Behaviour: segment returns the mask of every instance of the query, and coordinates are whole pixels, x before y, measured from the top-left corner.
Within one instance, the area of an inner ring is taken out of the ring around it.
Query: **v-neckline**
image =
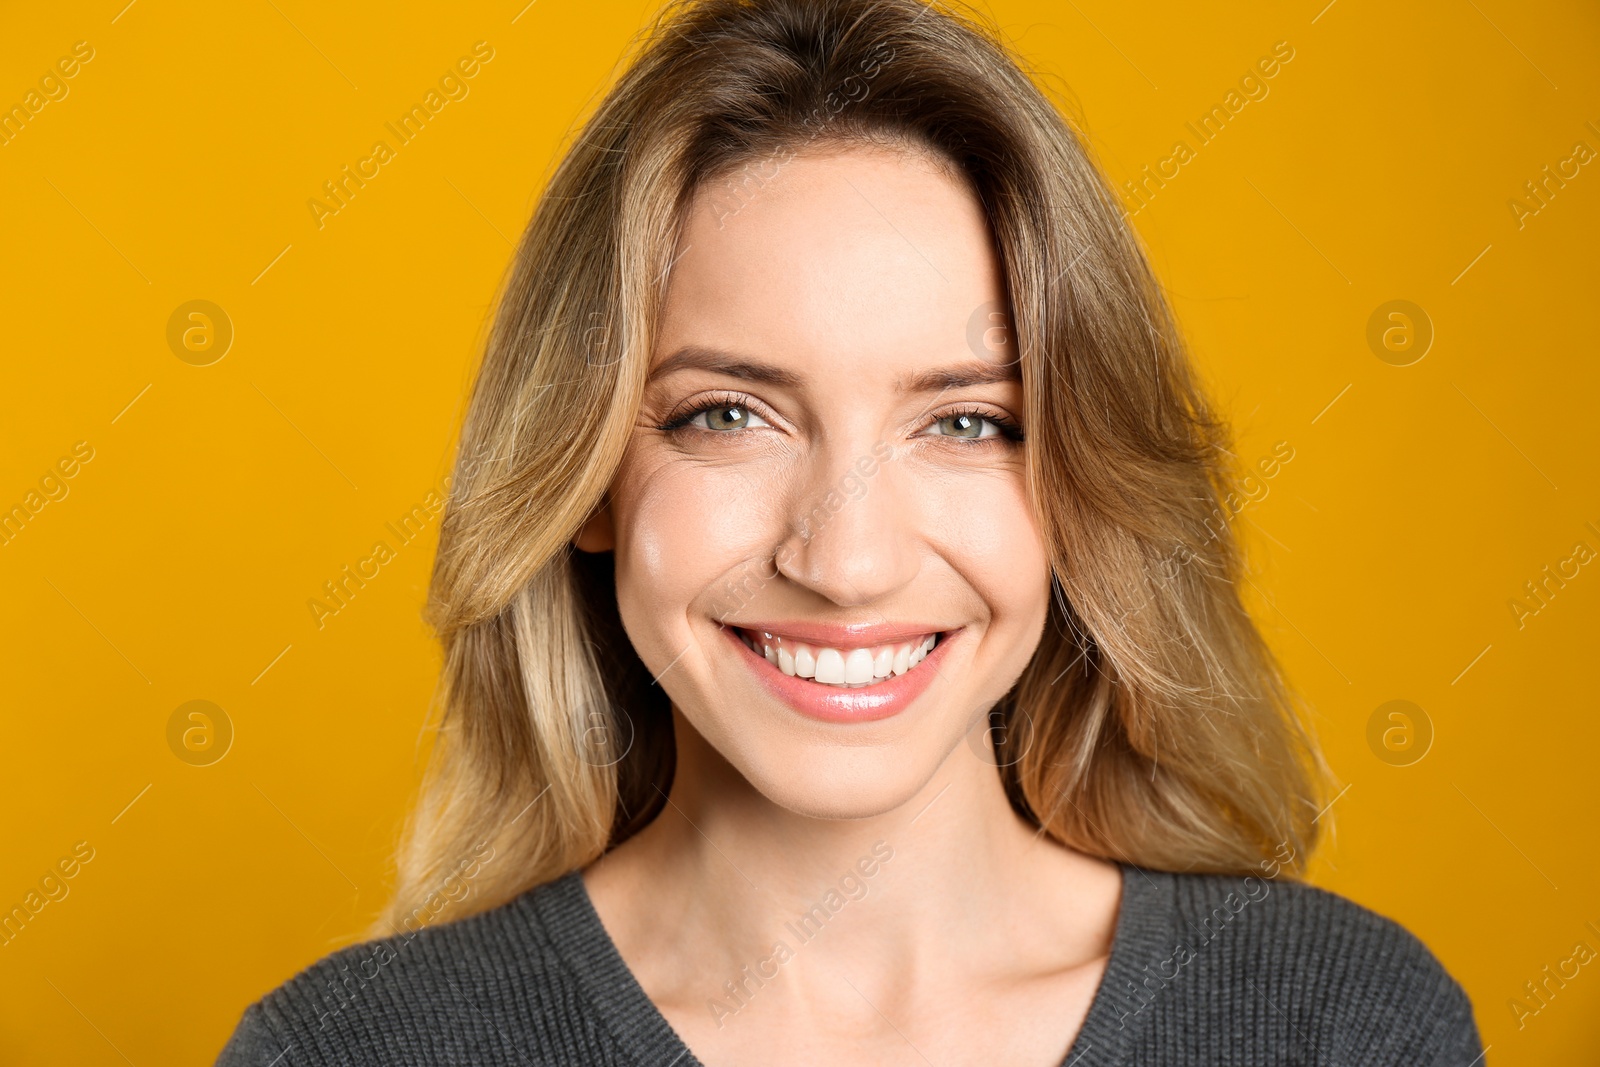
[[[529,891],[523,899],[532,907],[558,954],[599,1014],[602,1025],[634,1063],[651,1067],[704,1067],[642,988],[601,921],[579,870],[574,870],[555,881]],[[1137,977],[1173,948],[1175,913],[1173,875],[1121,863],[1122,893],[1107,966],[1082,1026],[1059,1067],[1107,1067],[1121,1063],[1142,1014],[1137,1011]]]

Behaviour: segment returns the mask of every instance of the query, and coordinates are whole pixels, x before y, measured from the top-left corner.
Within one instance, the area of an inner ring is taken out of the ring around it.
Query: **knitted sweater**
[[[1470,1001],[1423,943],[1395,923],[1332,893],[1298,883],[1160,872],[1123,865],[1123,894],[1107,969],[1083,1026],[1061,1067],[1267,1065],[1477,1067],[1484,1056]],[[247,1007],[217,1067],[309,1067],[313,1065],[619,1065],[697,1067],[698,1061],[639,986],[598,917],[576,870],[487,913],[335,951]]]

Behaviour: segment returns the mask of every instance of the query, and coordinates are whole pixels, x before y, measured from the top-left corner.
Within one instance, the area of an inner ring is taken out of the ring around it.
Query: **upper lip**
[[[788,637],[823,647],[847,648],[866,647],[899,642],[945,632],[949,628],[931,623],[895,623],[889,622],[841,624],[802,620],[763,620],[765,621],[725,622],[726,626],[759,634],[766,633]]]

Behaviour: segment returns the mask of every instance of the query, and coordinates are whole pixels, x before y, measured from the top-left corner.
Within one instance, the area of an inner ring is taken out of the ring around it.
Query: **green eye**
[[[988,420],[970,415],[960,414],[939,419],[940,430],[947,436],[974,438],[983,436],[983,430]]]
[[[919,436],[932,436],[971,441],[1003,439],[1010,442],[1021,442],[1023,438],[1022,428],[1007,416],[997,413],[987,413],[978,409],[963,411],[954,411],[936,419],[920,432]]]
[[[688,424],[716,431],[731,431],[769,424],[745,406],[738,404],[719,404],[700,410],[690,419]]]
[[[937,419],[930,427],[931,435],[959,438],[974,439],[997,436],[1002,432],[995,421],[981,415],[970,413],[957,413]]]

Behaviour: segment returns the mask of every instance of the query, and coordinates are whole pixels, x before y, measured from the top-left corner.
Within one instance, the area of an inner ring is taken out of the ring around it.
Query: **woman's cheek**
[[[630,466],[613,497],[618,520],[617,585],[625,623],[635,620],[653,628],[668,628],[658,639],[675,647],[666,653],[669,660],[687,641],[687,619],[696,613],[713,617],[738,610],[740,599],[754,597],[751,579],[771,571],[765,564],[781,538],[782,523],[773,493],[757,491],[763,479],[743,463],[708,464],[682,458],[666,458],[654,463]]]
[[[1048,606],[1050,572],[1046,549],[1029,505],[1020,470],[1005,469],[965,472],[936,480],[925,493],[941,519],[935,528],[942,555],[980,597],[998,622],[1042,620]]]
[[[976,559],[1002,558],[1006,552],[1025,551],[1030,556],[1041,553],[1043,545],[1027,499],[1023,474],[1019,467],[1006,466],[926,473],[919,490],[922,498],[934,503],[952,537],[961,547],[964,554]]]

